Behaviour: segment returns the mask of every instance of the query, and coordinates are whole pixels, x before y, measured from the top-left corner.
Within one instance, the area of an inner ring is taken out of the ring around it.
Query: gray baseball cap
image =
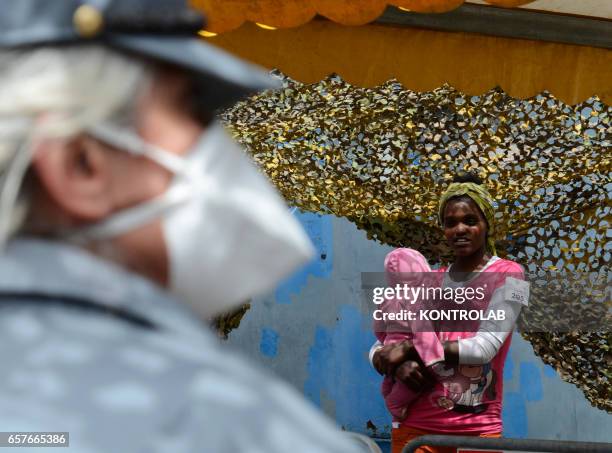
[[[181,67],[193,73],[207,87],[203,101],[211,111],[226,106],[249,94],[265,89],[278,87],[277,81],[261,68],[245,62],[206,42],[196,35],[205,25],[204,15],[189,6],[187,0],[2,0],[0,19],[0,49],[15,48],[26,48],[35,46],[101,43],[125,52],[129,52]]]

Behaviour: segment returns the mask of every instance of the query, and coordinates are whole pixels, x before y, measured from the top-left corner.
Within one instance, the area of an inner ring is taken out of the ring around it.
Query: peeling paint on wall
[[[527,361],[520,362],[520,392],[526,400],[531,402],[536,401],[540,401],[543,397],[543,392],[541,374],[540,370],[535,363]]]
[[[296,210],[295,214],[311,239],[316,249],[316,254],[314,259],[308,264],[281,284],[277,289],[275,293],[275,299],[278,304],[291,304],[291,295],[297,295],[307,283],[309,276],[323,278],[327,278],[331,273],[333,265],[333,257],[332,220],[331,216],[327,216],[311,213],[306,213]]]
[[[261,332],[260,350],[263,355],[269,357],[276,357],[277,353],[279,334],[273,329],[264,327]]]
[[[341,305],[339,311],[339,320],[333,329],[317,326],[314,343],[309,351],[308,364],[308,378],[304,386],[304,392],[309,399],[320,406],[322,396],[335,401],[335,418],[344,427],[349,430],[364,432],[364,414],[368,414],[365,420],[374,420],[382,426],[387,425],[386,431],[389,432],[390,420],[385,423],[387,414],[381,399],[377,397],[379,394],[380,378],[370,365],[365,353],[374,342],[374,337],[369,328],[365,328],[362,316],[355,307],[348,305]]]

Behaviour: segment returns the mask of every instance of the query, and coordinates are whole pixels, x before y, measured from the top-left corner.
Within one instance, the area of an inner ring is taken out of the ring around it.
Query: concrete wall
[[[317,246],[318,254],[315,260],[280,286],[273,295],[255,300],[239,329],[231,333],[228,343],[268,367],[287,380],[346,429],[366,433],[375,437],[389,437],[390,421],[379,393],[380,378],[369,365],[367,354],[374,339],[371,329],[371,319],[364,313],[361,280],[361,272],[380,272],[385,255],[392,248],[367,240],[365,233],[343,218],[295,212]],[[515,334],[504,372],[504,436],[612,442],[612,416],[592,407],[577,388],[562,381],[553,370],[534,355],[530,344]]]

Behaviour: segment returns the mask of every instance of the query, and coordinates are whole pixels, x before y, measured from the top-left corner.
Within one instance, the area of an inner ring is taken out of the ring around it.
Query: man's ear
[[[110,190],[111,176],[110,154],[102,144],[86,136],[79,136],[69,140],[46,140],[38,143],[35,147],[32,165],[42,187],[48,195],[68,217],[78,221],[95,221],[103,218],[113,211],[113,202]]]

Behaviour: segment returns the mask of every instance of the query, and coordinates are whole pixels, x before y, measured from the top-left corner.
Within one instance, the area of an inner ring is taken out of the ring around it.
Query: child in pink
[[[444,352],[443,347],[431,324],[424,321],[412,321],[390,320],[374,320],[374,331],[377,338],[383,345],[398,343],[407,340],[412,340],[414,346],[425,366],[435,374],[435,364],[444,360]],[[384,264],[388,282],[391,287],[395,288],[398,283],[401,287],[405,284],[411,287],[419,287],[427,276],[431,276],[431,270],[424,256],[416,250],[405,248],[401,248],[388,253]],[[395,380],[389,376],[385,376],[382,386],[382,393],[387,407],[396,422],[404,419],[408,408],[420,393],[413,391],[403,383]],[[403,310],[412,310],[416,313],[418,309],[424,306],[421,300],[414,301],[392,298],[384,301],[380,307],[383,313],[399,313]]]

